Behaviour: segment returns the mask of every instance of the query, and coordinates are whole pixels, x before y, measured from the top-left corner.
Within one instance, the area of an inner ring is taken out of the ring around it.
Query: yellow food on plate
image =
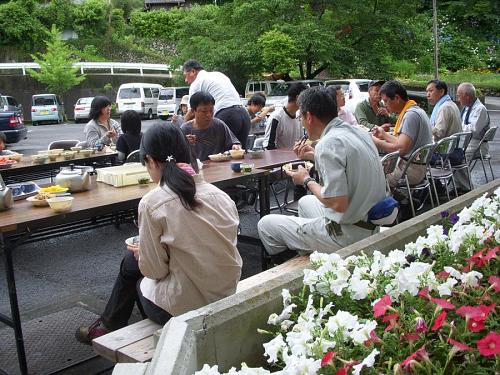
[[[43,187],[45,188],[40,188],[39,191],[43,193],[60,193],[68,191],[68,188],[63,187],[59,185],[52,185],[54,186]]]

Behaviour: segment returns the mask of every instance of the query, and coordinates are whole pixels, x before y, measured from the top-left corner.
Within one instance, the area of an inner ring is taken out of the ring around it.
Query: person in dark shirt
[[[185,122],[181,127],[182,132],[185,134],[188,141],[196,158],[202,161],[207,160],[209,155],[221,153],[233,149],[241,149],[240,143],[236,137],[222,120],[213,117],[215,100],[208,92],[199,91],[192,95],[190,99],[190,106],[195,116],[193,120]]]
[[[134,151],[139,149],[142,135],[141,130],[141,119],[138,113],[132,110],[126,110],[121,116],[121,128],[123,132],[117,140],[116,149],[118,153],[118,159],[123,162],[124,162],[130,153]]]

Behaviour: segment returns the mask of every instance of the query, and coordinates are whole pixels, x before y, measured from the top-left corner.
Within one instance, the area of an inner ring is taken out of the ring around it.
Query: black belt
[[[341,225],[333,221],[331,221],[326,224],[326,229],[329,235],[331,236],[333,235],[337,236],[342,235],[342,230]],[[360,220],[360,221],[357,222],[350,225],[352,225],[368,230],[372,231],[376,229],[377,225]]]
[[[373,231],[377,226],[374,224],[363,221],[359,221],[353,224],[354,225],[359,227],[365,229]]]

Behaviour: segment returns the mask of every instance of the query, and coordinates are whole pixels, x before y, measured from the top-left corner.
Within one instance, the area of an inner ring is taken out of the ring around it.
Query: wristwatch
[[[303,183],[304,188],[307,190],[308,190],[308,183],[311,183],[309,182],[314,181],[315,183],[315,179],[311,177],[309,177],[305,179]]]

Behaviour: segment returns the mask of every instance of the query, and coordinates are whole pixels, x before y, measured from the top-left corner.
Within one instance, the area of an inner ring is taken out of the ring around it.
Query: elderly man
[[[420,147],[432,142],[432,135],[428,117],[425,111],[419,107],[415,101],[409,99],[407,92],[403,85],[397,81],[387,81],[381,88],[380,93],[389,111],[400,114],[399,115],[392,135],[383,130],[382,127],[375,127],[373,133],[373,140],[378,149],[388,153],[398,151],[401,157],[395,171],[387,176],[390,187],[396,187],[406,165],[406,161],[414,151]],[[423,165],[412,165],[407,170],[408,179],[411,185],[418,184],[424,179],[426,172],[426,167]]]
[[[432,127],[432,132],[435,141],[445,138],[462,131],[460,112],[457,106],[448,94],[447,84],[443,81],[436,79],[428,82],[426,89],[426,95],[429,103],[434,106],[430,119],[430,123]]]
[[[467,160],[471,160],[474,154],[477,149],[482,138],[490,126],[490,120],[488,112],[486,108],[476,96],[476,91],[474,86],[470,83],[463,83],[458,86],[457,92],[457,96],[462,107],[461,118],[463,131],[472,131],[472,138],[466,151]],[[467,178],[464,171],[458,171],[455,176],[455,180],[460,191],[466,191],[470,189]],[[481,145],[482,154],[488,154],[488,143]]]
[[[375,226],[366,222],[368,211],[378,202],[385,197],[385,183],[384,176],[377,152],[368,134],[356,127],[350,126],[338,118],[336,103],[324,89],[315,87],[302,92],[299,97],[299,103],[301,120],[311,140],[319,140],[315,148],[310,146],[297,144],[295,150],[298,156],[304,159],[314,159],[320,179],[320,184],[311,178],[305,168],[299,166],[297,170],[288,172],[296,185],[301,185],[313,192],[299,200],[299,217],[280,215],[267,215],[258,222],[258,229],[260,238],[269,254],[277,254],[288,249],[303,252],[321,251],[330,253],[369,236],[378,230]]]
[[[215,100],[209,93],[201,91],[192,95],[190,99],[190,105],[195,117],[193,120],[185,122],[181,128],[193,150],[193,154],[200,160],[207,160],[209,155],[221,153],[231,149],[240,149],[240,143],[225,123],[219,119],[213,117]]]
[[[183,66],[183,73],[185,78],[185,82],[190,85],[189,96],[199,91],[204,91],[210,93],[215,100],[215,117],[225,122],[244,147],[245,147],[250,129],[250,117],[247,111],[242,105],[239,95],[228,77],[222,73],[218,72],[208,72],[204,70],[200,63],[195,60],[187,60]],[[192,114],[188,115],[188,119],[192,118]]]
[[[396,116],[390,114],[388,110],[381,101],[380,90],[385,81],[376,80],[369,82],[368,92],[369,98],[357,104],[354,114],[359,124],[371,129],[375,126],[381,126],[384,130],[388,131],[392,124],[396,123]]]

